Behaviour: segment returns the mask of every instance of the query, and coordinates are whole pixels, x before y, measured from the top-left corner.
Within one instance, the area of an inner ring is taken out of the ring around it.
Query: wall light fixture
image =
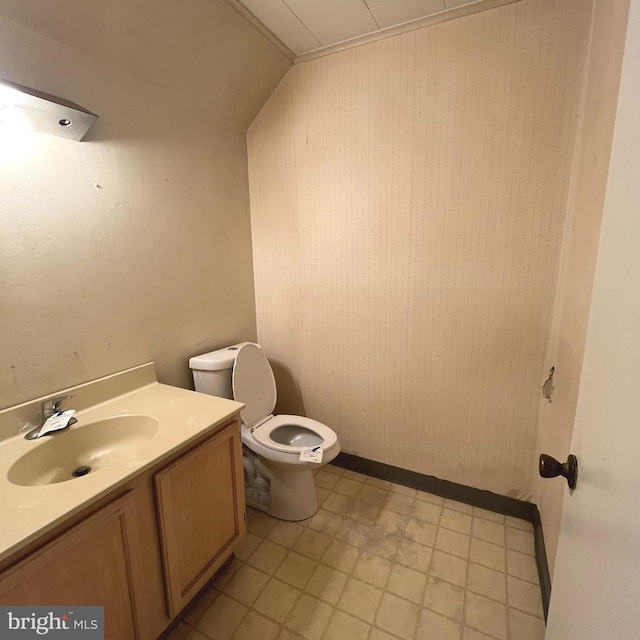
[[[0,122],[7,119],[9,114],[19,113],[31,129],[77,141],[81,141],[91,127],[97,121],[98,116],[76,104],[65,100],[15,83],[0,79]]]

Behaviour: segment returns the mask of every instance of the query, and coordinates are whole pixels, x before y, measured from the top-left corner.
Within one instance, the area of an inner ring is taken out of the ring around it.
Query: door
[[[640,114],[640,0],[632,0],[617,112],[581,384],[572,447],[579,460],[579,477],[576,491],[565,499],[546,636],[546,640],[602,640],[606,638],[633,640],[640,637]]]

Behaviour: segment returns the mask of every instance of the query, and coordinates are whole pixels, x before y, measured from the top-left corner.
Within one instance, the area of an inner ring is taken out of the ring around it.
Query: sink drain
[[[87,466],[80,466],[72,472],[72,476],[75,477],[81,477],[87,474],[91,471],[91,467]]]

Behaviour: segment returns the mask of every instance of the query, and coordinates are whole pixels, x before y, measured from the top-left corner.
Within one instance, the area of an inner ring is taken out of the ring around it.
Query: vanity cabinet
[[[140,557],[133,499],[130,493],[103,507],[57,538],[39,549],[2,574],[0,581],[0,604],[5,605],[35,605],[70,606],[103,604],[108,618],[108,637],[117,640],[128,640],[138,637],[134,589],[135,566]]]
[[[241,445],[239,437],[239,421],[232,419],[134,478],[31,545],[7,563],[0,573],[0,605],[105,605],[105,640],[156,640],[230,557],[246,529]]]
[[[221,566],[229,555],[228,550],[245,529],[244,494],[241,446],[236,422],[155,474],[155,482],[166,591],[170,617],[174,616],[196,595]]]

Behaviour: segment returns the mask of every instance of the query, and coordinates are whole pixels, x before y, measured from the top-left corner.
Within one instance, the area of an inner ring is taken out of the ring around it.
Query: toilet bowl
[[[259,346],[254,343],[242,343],[189,359],[197,391],[234,399],[246,405],[241,412],[241,435],[245,483],[245,493],[247,504],[280,519],[292,521],[308,519],[317,511],[318,505],[312,471],[334,459],[340,451],[337,435],[330,427],[310,418],[292,415],[273,415],[277,397],[276,384],[270,364]],[[319,447],[322,451],[322,463],[317,463],[300,460],[300,452],[305,447]]]

